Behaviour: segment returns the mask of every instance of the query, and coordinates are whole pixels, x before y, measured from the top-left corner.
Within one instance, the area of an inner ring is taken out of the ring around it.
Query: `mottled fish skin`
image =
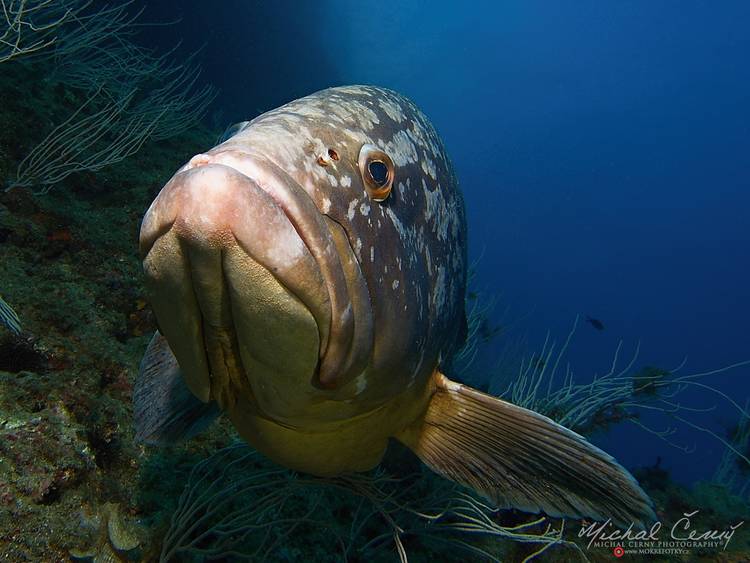
[[[390,90],[367,85],[326,89],[278,108],[234,129],[235,135],[207,152],[193,157],[164,187],[144,217],[140,240],[147,286],[163,338],[158,333],[152,340],[135,384],[136,438],[153,443],[169,443],[192,435],[224,410],[242,437],[268,457],[289,468],[322,476],[373,469],[381,460],[391,437],[402,442],[439,474],[471,487],[498,505],[563,517],[612,518],[619,526],[642,526],[655,519],[651,502],[632,477],[612,457],[546,417],[449,380],[442,372],[465,337],[466,225],[462,196],[442,143],[428,120],[409,100]]]
[[[466,274],[466,225],[464,205],[457,179],[442,142],[431,123],[411,101],[392,90],[369,86],[348,86],[324,90],[292,102],[256,118],[239,133],[213,151],[239,146],[262,147],[262,153],[286,171],[310,195],[320,212],[343,227],[366,280],[373,314],[375,340],[370,365],[354,384],[363,392],[367,387],[367,401],[378,402],[431,375],[442,356],[447,359],[457,346],[464,317]],[[394,190],[384,203],[372,202],[365,189],[357,164],[360,148],[365,144],[373,144],[391,156],[396,168]],[[331,148],[339,155],[339,161],[328,156]]]
[[[273,185],[287,184],[293,205],[301,210],[292,218],[299,233],[316,237],[315,243],[305,242],[319,264],[325,264],[323,278],[334,279],[329,288],[333,320],[330,328],[320,326],[323,312],[314,313],[319,325],[323,369],[339,337],[356,339],[358,346],[349,346],[349,357],[332,363],[340,372],[333,373],[333,384],[316,386],[314,373],[293,379],[267,378],[259,383],[247,372],[251,390],[237,390],[236,395],[251,394],[263,416],[289,426],[313,427],[318,422],[347,419],[376,409],[413,386],[424,387],[442,360],[447,360],[462,343],[465,330],[466,230],[464,204],[451,163],[433,126],[412,101],[391,90],[370,86],[347,86],[327,89],[289,103],[240,126],[232,137],[205,153],[197,155],[178,171],[149,209],[141,231],[141,253],[147,257],[155,240],[172,226],[162,215],[173,195],[169,188],[202,167],[224,165],[238,171],[270,193]],[[378,203],[368,195],[358,163],[362,145],[373,145],[388,154],[395,166],[393,189],[387,200]],[[176,344],[174,330],[164,332],[185,373],[195,360]],[[334,287],[342,285],[342,269],[350,299],[337,306]],[[332,244],[339,236],[349,242],[346,248]],[[154,306],[159,320],[159,296]],[[147,281],[154,276],[147,265]],[[341,329],[337,334],[334,324],[339,321]]]

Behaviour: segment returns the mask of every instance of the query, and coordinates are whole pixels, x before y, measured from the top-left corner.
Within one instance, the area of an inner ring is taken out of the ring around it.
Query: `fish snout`
[[[329,297],[321,270],[289,216],[275,198],[254,179],[230,166],[211,162],[209,155],[198,155],[169,181],[147,211],[141,227],[140,246],[148,292],[160,328],[176,357],[190,391],[203,401],[217,400],[222,408],[231,408],[239,396],[252,396],[260,403],[270,387],[308,385],[317,370],[320,356],[327,343],[331,321]]]

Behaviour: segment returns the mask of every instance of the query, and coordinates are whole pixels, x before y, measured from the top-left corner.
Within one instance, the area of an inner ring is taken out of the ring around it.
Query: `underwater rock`
[[[81,503],[81,486],[83,482],[94,483],[96,479],[94,457],[83,435],[83,430],[60,401],[47,401],[48,388],[43,376],[27,372],[14,375],[0,371],[0,389],[5,390],[0,396],[0,523],[0,553],[9,561],[63,560],[66,554],[65,543],[75,539],[78,529],[69,517]]]
[[[80,438],[80,428],[71,418],[65,409],[60,405],[34,412],[12,412],[4,404],[0,414],[0,480],[3,484],[3,501],[7,505],[29,504],[51,504],[56,502],[64,491],[80,482],[86,473],[95,466],[93,456],[86,442]]]
[[[101,508],[98,514],[92,517],[82,517],[83,523],[87,527],[95,529],[93,543],[84,549],[71,549],[70,554],[74,560],[114,562],[135,560],[131,557],[133,551],[137,549],[141,544],[138,532],[137,526],[125,518],[121,512],[120,505],[116,503],[105,503]]]
[[[22,371],[40,371],[44,370],[48,363],[49,358],[47,352],[41,348],[33,337],[23,335],[19,336],[9,335],[4,337],[0,337],[0,370],[12,373],[18,373]]]
[[[138,260],[132,249],[142,210],[149,204],[148,187],[157,188],[188,153],[210,143],[215,135],[199,126],[190,131],[189,138],[151,145],[137,162],[122,162],[107,172],[71,176],[60,190],[41,198],[26,189],[0,190],[0,292],[21,316],[25,333],[18,339],[0,325],[0,561],[68,561],[71,549],[94,545],[78,516],[82,506],[102,507],[107,503],[121,502],[123,515],[135,488],[139,462],[129,434],[131,382],[147,340],[142,335],[154,330],[152,316],[141,297]],[[66,115],[70,90],[43,79],[51,67],[41,64],[33,75],[20,65],[0,76],[0,176],[9,177],[32,148],[45,137],[38,125]],[[121,544],[113,533],[115,553],[122,560]],[[118,519],[105,518],[116,533]],[[98,560],[118,560],[102,552]],[[30,97],[29,85],[39,93]],[[74,187],[84,184],[74,196]]]

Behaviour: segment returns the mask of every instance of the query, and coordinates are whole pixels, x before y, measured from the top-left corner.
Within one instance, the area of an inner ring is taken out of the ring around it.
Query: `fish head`
[[[463,203],[452,168],[440,140],[428,120],[410,101],[394,92],[376,87],[357,86],[328,89],[294,101],[238,127],[230,138],[207,152],[195,156],[166,184],[147,212],[141,228],[140,245],[149,294],[162,333],[167,338],[191,391],[203,401],[214,400],[229,409],[239,396],[250,396],[262,413],[282,421],[297,421],[333,402],[339,407],[327,410],[325,416],[350,416],[359,409],[372,408],[419,381],[425,381],[441,359],[460,343],[466,275],[465,221]]]

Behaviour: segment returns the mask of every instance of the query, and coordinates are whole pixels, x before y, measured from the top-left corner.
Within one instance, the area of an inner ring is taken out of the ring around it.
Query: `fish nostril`
[[[190,160],[188,164],[188,169],[199,167],[211,163],[211,156],[207,154],[200,154],[193,156]]]
[[[328,155],[332,160],[337,161],[339,160],[339,156],[336,150],[329,148],[328,151]]]

